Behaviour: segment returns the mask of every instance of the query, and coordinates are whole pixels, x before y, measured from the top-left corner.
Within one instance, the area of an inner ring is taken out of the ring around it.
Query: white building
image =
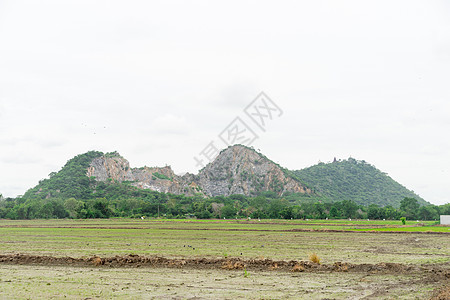
[[[450,225],[450,215],[440,215],[440,224],[443,225]]]

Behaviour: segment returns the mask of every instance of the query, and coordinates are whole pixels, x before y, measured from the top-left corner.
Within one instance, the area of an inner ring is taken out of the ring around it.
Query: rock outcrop
[[[152,167],[130,168],[128,161],[116,152],[112,152],[93,159],[87,170],[87,176],[93,178],[97,181],[113,181],[119,183],[127,181],[133,186],[143,189],[148,189],[160,192],[167,193],[193,195],[199,191],[196,185],[191,185],[193,178],[191,174],[187,174],[182,177],[176,175],[173,171],[170,166],[160,167]]]
[[[134,177],[129,165],[128,161],[117,153],[108,153],[108,154],[95,158],[91,163],[87,171],[87,177],[94,177],[98,181],[106,181],[109,179],[119,182],[128,181],[133,181]]]
[[[255,195],[264,191],[273,191],[281,195],[286,192],[303,193],[312,193],[309,189],[305,188],[297,179],[290,175],[282,168],[254,150],[244,146],[236,145],[223,150],[215,160],[209,164],[196,175],[188,173],[182,176],[176,176],[170,166],[162,167],[156,167],[130,168],[128,161],[115,152],[106,154],[93,160],[87,170],[87,176],[94,177],[98,181],[109,181],[120,182],[127,181],[135,187],[167,193],[193,195],[199,193],[205,196],[227,196],[234,194]]]
[[[241,145],[236,145],[223,150],[216,159],[199,172],[197,179],[198,184],[207,196],[213,196],[222,195],[227,196],[234,194],[255,195],[263,191],[273,191],[281,195],[286,192],[303,193],[311,193],[311,191],[305,187],[297,180],[293,177],[289,176],[285,170],[261,154],[258,153],[252,149]]]

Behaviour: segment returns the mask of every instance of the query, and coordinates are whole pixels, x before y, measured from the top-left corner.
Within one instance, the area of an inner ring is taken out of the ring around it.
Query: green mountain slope
[[[352,158],[327,164],[323,163],[298,171],[289,171],[277,165],[261,154],[257,153],[252,149],[237,145],[224,150],[215,161],[197,175],[189,175],[177,178],[175,183],[170,180],[152,180],[149,185],[177,184],[182,187],[192,182],[197,184],[204,190],[214,190],[216,195],[224,196],[234,194],[258,195],[263,192],[273,191],[278,195],[283,194],[291,203],[299,203],[305,201],[339,202],[345,200],[351,200],[358,204],[365,205],[374,204],[382,206],[390,205],[399,208],[401,200],[407,197],[417,199],[420,204],[428,204],[425,200],[407,189],[373,166],[363,161],[358,161]],[[72,158],[60,171],[50,174],[50,178],[41,180],[37,186],[27,191],[22,198],[23,201],[35,199],[51,199],[55,198],[64,199],[72,198],[83,200],[102,198],[113,199],[153,199],[165,196],[151,189],[135,187],[133,181],[121,181],[116,178],[126,177],[116,160],[110,162],[109,169],[101,169],[105,162],[98,166],[105,180],[99,181],[94,177],[87,175],[87,171],[93,161],[101,157],[118,156],[117,153],[104,154],[97,151],[91,151]],[[183,189],[171,190],[171,194],[184,194]],[[137,176],[141,174],[133,169]],[[261,186],[253,185],[258,182]]]
[[[89,184],[89,179],[86,175],[86,170],[93,159],[102,155],[102,152],[95,151],[92,151],[76,156],[68,161],[60,171],[52,173],[48,176],[51,178],[41,180],[37,186],[28,190],[23,197],[25,199],[41,199],[54,197],[69,198],[73,197],[79,199],[85,199],[89,198],[92,190]]]
[[[384,206],[390,205],[399,208],[401,200],[407,197],[416,198],[421,205],[430,204],[414,193],[395,181],[387,175],[364,161],[359,161],[351,158],[342,161],[335,161],[331,163],[320,163],[311,167],[300,170],[294,171],[294,174],[302,181],[308,185],[314,187],[315,191],[325,196],[334,202],[336,201],[351,200],[358,204],[366,205],[373,204]]]
[[[61,170],[50,174],[48,179],[41,180],[38,185],[28,190],[21,199],[22,202],[35,200],[58,199],[65,199],[74,198],[78,200],[89,200],[101,198],[106,198],[110,200],[125,199],[138,199],[153,200],[165,197],[164,193],[160,193],[147,189],[142,189],[132,186],[126,182],[119,183],[113,180],[109,180],[105,182],[97,181],[93,178],[87,177],[86,171],[93,160],[102,156],[117,156],[117,153],[104,153],[96,151],[92,151],[78,155],[68,161]]]

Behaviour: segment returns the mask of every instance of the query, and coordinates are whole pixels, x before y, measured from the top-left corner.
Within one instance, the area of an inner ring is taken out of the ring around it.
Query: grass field
[[[111,219],[107,220],[34,220],[20,221],[0,220],[0,255],[26,254],[40,256],[87,258],[94,256],[107,257],[130,255],[157,256],[174,259],[207,258],[211,259],[238,258],[244,260],[261,259],[306,261],[311,253],[317,253],[324,265],[339,262],[362,264],[394,263],[447,270],[450,265],[450,227],[433,226],[434,222],[409,222],[404,226],[398,221],[313,220],[309,221],[289,220],[209,220]],[[300,273],[260,271],[250,271],[249,277],[241,270],[202,269],[192,268],[175,269],[158,266],[151,268],[123,268],[91,267],[28,264],[21,266],[6,263],[0,265],[0,298],[15,296],[19,298],[48,298],[63,292],[69,298],[97,297],[142,298],[163,297],[181,299],[193,297],[234,299],[239,298],[268,299],[302,298],[377,298],[421,299],[428,297],[433,289],[449,282],[441,279],[420,281],[425,275],[420,273],[369,273],[365,272],[331,273],[323,271]],[[136,285],[136,279],[143,283]]]

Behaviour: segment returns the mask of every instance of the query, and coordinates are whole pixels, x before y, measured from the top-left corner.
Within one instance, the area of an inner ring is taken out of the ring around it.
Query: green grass
[[[446,227],[442,226],[443,227],[437,226],[421,226],[419,227],[398,227],[392,228],[394,227],[380,228],[373,228],[369,230],[372,231],[383,231],[408,232],[439,232],[450,233],[450,227]],[[352,229],[355,231],[361,231],[365,229],[363,229]]]
[[[32,220],[20,221],[0,220],[0,255],[17,253],[35,255],[90,257],[97,255],[102,257],[131,254],[164,256],[169,258],[200,257],[221,258],[225,257],[264,258],[287,260],[308,260],[311,253],[316,252],[324,264],[331,264],[337,261],[355,263],[371,263],[390,262],[420,265],[425,264],[438,264],[442,267],[450,265],[450,240],[447,234],[423,234],[417,231],[448,231],[449,227],[431,226],[435,222],[428,222],[423,226],[417,226],[417,222],[410,222],[405,226],[400,226],[401,221],[321,220],[308,221],[292,220],[216,220],[111,219],[107,220]],[[349,272],[345,273],[306,272],[299,274],[270,271],[230,271],[218,269],[205,270],[168,268],[106,268],[59,266],[14,265],[0,264],[0,298],[44,299],[65,296],[70,299],[91,298],[111,298],[126,299],[156,297],[165,298],[185,298],[202,297],[218,299],[240,298],[277,299],[317,299],[330,298],[337,299],[373,297],[393,299],[428,298],[436,283],[424,280],[424,274],[386,274]],[[292,229],[309,230],[339,229],[343,232],[311,231],[292,231]],[[386,231],[408,231],[411,233],[382,233]]]
[[[332,263],[336,261],[347,261],[355,263],[371,263],[387,261],[412,263],[416,261],[450,261],[450,248],[447,241],[449,236],[432,234],[419,234],[414,232],[432,230],[446,232],[450,227],[379,227],[378,221],[373,227],[367,225],[366,221],[356,221],[352,224],[347,220],[324,224],[318,222],[311,224],[303,224],[296,221],[263,220],[259,222],[220,220],[155,220],[111,219],[109,220],[44,220],[12,221],[0,220],[0,254],[13,253],[22,253],[42,255],[84,257],[96,255],[109,256],[129,254],[150,255],[157,255],[169,257],[189,257],[194,256],[221,257],[225,254],[230,257],[286,259],[307,260],[310,253],[315,252],[322,258],[324,263]],[[361,230],[384,231],[382,230],[409,231],[412,234],[389,233],[346,232]],[[312,229],[319,230],[334,229],[342,232],[311,231]],[[306,232],[292,231],[292,229],[309,230]]]
[[[338,228],[355,227],[360,226],[366,228],[374,227],[375,228],[383,226],[386,227],[390,226],[394,227],[402,225],[401,221],[385,220],[387,221],[375,220],[371,221],[363,220],[286,220],[273,219],[253,220],[242,219],[234,220],[212,219],[203,220],[199,219],[148,219],[142,220],[138,219],[118,218],[110,219],[80,219],[72,220],[68,219],[62,220],[0,220],[0,226],[46,226],[50,227],[75,226],[85,226],[89,227],[106,226],[118,226],[123,227],[144,226],[149,223],[156,224],[169,224],[171,225],[181,223],[187,226],[202,228],[203,224],[207,224],[213,228],[241,228],[243,224],[248,228],[290,229],[295,228],[299,225],[308,226],[312,226],[312,228],[327,228],[334,229]],[[422,221],[418,223],[415,221],[407,221],[405,226],[418,226],[418,224],[428,226],[434,225],[436,221]]]

